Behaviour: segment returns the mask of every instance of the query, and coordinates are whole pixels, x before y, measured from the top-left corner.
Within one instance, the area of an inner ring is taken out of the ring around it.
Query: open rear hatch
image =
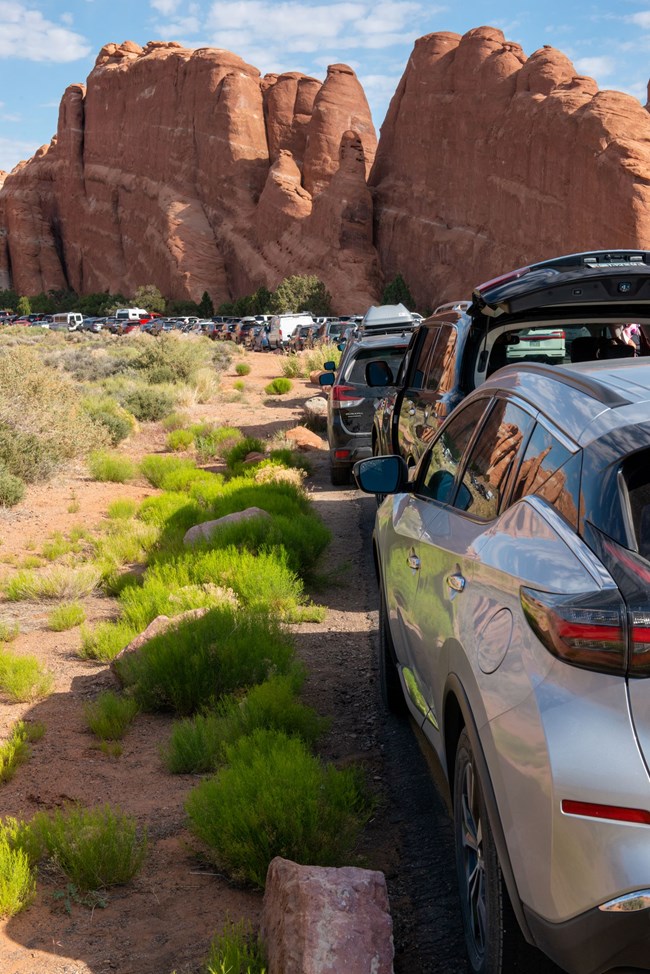
[[[647,315],[650,310],[650,251],[594,251],[564,256],[523,267],[479,285],[474,291],[469,313],[475,317],[481,315],[491,318],[562,306],[580,305],[615,306],[623,318],[631,320],[635,309]]]

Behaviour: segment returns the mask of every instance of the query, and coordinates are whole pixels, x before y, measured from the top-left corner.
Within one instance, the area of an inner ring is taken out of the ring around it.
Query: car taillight
[[[625,603],[617,590],[603,590],[575,595],[548,593],[522,586],[520,596],[526,620],[548,651],[557,657],[572,665],[604,672],[624,673],[626,668],[628,623]]]
[[[338,402],[344,402],[347,404],[354,403],[361,403],[364,397],[360,397],[358,390],[355,386],[343,385],[332,385],[332,400]]]

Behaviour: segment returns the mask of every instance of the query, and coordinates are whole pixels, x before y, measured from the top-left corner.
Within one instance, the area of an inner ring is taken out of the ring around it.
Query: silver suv
[[[360,489],[387,497],[378,509],[373,541],[380,592],[380,680],[384,702],[393,710],[407,708],[428,739],[441,767],[453,810],[458,883],[470,971],[482,974],[531,969],[513,959],[526,940],[571,974],[650,971],[650,364],[639,357],[560,365],[524,363],[505,367],[469,395],[444,422],[414,469],[397,455],[363,459],[354,470]]]

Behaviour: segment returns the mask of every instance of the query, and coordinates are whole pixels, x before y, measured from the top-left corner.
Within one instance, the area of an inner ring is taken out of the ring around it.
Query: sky
[[[571,3],[566,0],[453,0],[441,3],[411,0],[138,0],[0,0],[0,168],[9,171],[21,160],[29,157],[56,133],[59,103],[68,84],[85,82],[104,43],[131,40],[143,46],[150,40],[176,41],[189,48],[216,47],[231,50],[265,74],[299,71],[324,81],[328,64],[345,63],[354,69],[365,90],[378,132],[417,37],[436,31],[464,32],[483,25],[501,28],[508,40],[520,43],[527,56],[546,44],[557,48],[572,59],[578,73],[592,76],[600,87],[624,91],[646,103],[650,63],[650,0],[619,0],[614,4],[600,0]]]

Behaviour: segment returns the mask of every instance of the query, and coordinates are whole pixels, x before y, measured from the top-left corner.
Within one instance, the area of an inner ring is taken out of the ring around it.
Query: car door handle
[[[408,556],[407,559],[408,566],[413,570],[419,570],[421,566],[421,563],[419,558],[414,551],[411,551]]]
[[[457,573],[448,576],[446,581],[448,586],[455,592],[463,592],[466,582],[465,578],[461,574]]]

